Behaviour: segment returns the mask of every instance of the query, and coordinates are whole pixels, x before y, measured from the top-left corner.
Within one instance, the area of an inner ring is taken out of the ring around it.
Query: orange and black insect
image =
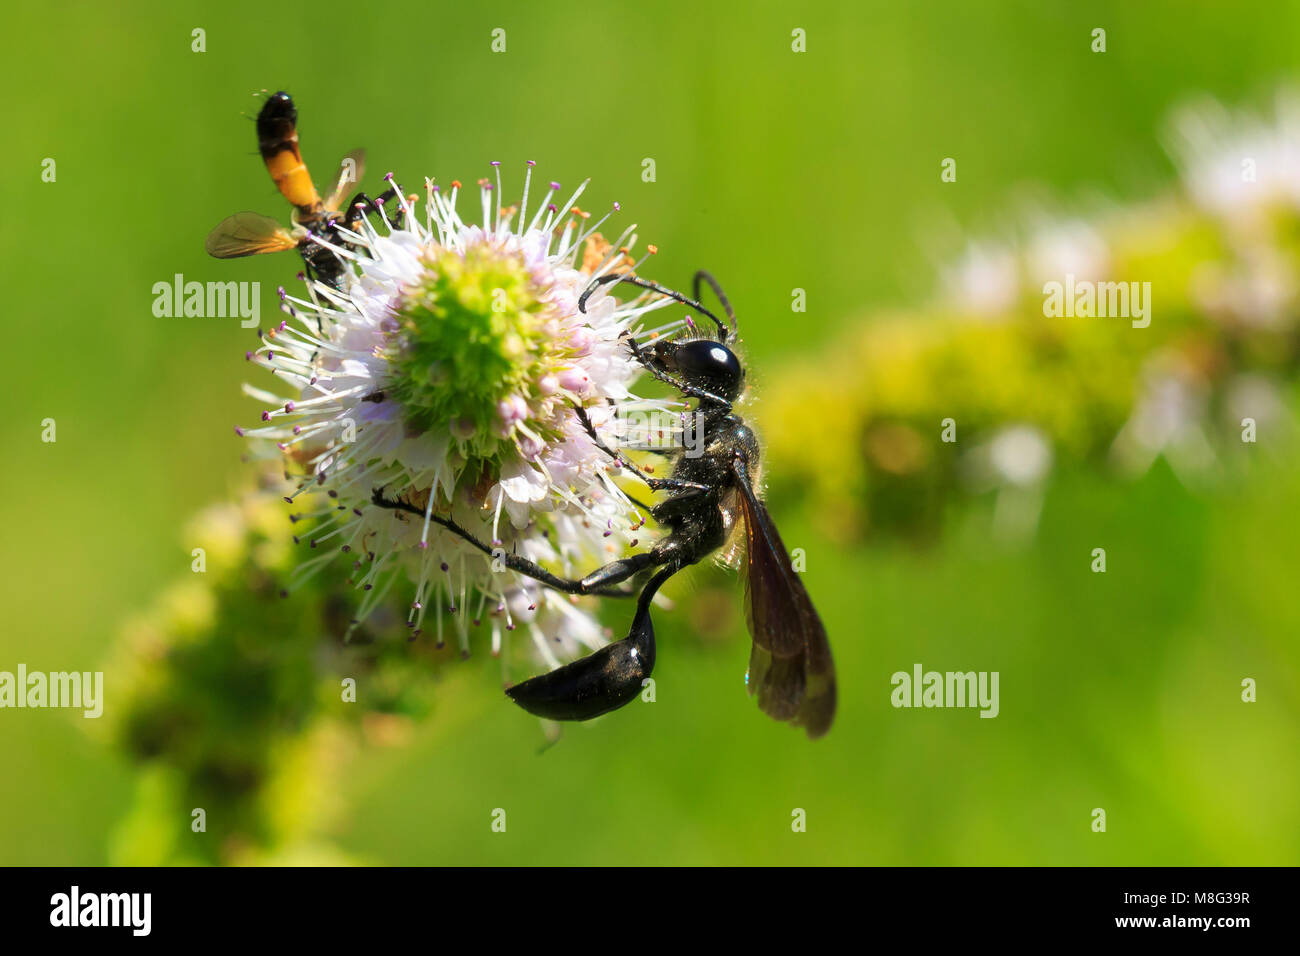
[[[294,206],[291,229],[274,219],[254,212],[240,212],[226,218],[211,231],[206,242],[207,253],[221,259],[297,249],[305,262],[307,275],[338,288],[347,266],[343,259],[318,239],[337,247],[347,246],[336,226],[351,226],[362,216],[372,201],[359,192],[345,211],[342,202],[349,187],[359,182],[364,172],[365,150],[353,150],[342,160],[333,190],[323,199],[317,190],[299,150],[296,107],[290,94],[280,91],[269,96],[259,113],[256,124],[260,153],[270,176],[285,199]],[[391,189],[374,202],[384,203],[395,194]]]

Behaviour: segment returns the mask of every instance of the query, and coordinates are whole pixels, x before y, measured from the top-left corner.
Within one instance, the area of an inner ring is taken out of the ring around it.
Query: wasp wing
[[[811,739],[824,735],[833,722],[837,697],[834,666],[826,631],[766,509],[753,490],[746,469],[738,460],[732,467],[741,493],[738,498],[746,525],[746,598],[748,623],[753,640],[748,678],[749,693],[757,696],[760,708],[771,717],[803,726]]]
[[[356,189],[364,176],[366,152],[364,148],[358,148],[348,153],[341,161],[334,187],[325,201],[325,207],[332,212],[342,212],[342,203],[349,193]]]
[[[205,245],[206,251],[215,258],[233,258],[292,249],[298,245],[298,238],[274,219],[252,212],[241,212],[228,217],[216,226],[208,236]]]

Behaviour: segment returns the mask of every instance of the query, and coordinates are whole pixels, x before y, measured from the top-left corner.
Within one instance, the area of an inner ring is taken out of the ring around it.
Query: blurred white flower
[[[1230,111],[1216,101],[1202,101],[1175,112],[1167,138],[1170,153],[1180,168],[1187,192],[1198,205],[1220,218],[1249,232],[1265,224],[1270,207],[1279,204],[1300,210],[1300,94],[1288,88],[1277,95],[1273,119]]]
[[[1014,306],[1020,291],[1020,272],[1015,253],[1010,248],[991,242],[971,242],[953,265],[943,269],[942,282],[946,296],[956,308],[979,317],[997,317],[1003,315]]]
[[[1046,476],[1052,464],[1052,451],[1046,437],[1040,429],[1027,425],[1014,425],[1001,430],[989,443],[989,459],[994,471],[1005,483],[1020,486],[1039,484]]]
[[[1041,511],[1045,482],[1053,464],[1053,453],[1049,439],[1040,428],[1027,424],[1013,424],[1001,428],[988,440],[978,445],[966,456],[963,466],[967,484],[976,493],[994,490],[997,496],[993,518],[994,533],[1004,541],[1023,541],[1035,532]]]
[[[1239,257],[1230,264],[1211,262],[1201,264],[1192,275],[1189,291],[1195,304],[1221,321],[1262,328],[1279,328],[1291,324],[1297,291],[1297,278],[1294,266],[1286,255],[1266,244],[1244,246]]]
[[[1288,410],[1284,395],[1276,382],[1258,373],[1239,373],[1225,385],[1222,411],[1224,432],[1228,435],[1239,436],[1245,420],[1249,419],[1254,423],[1256,438],[1264,447],[1274,448],[1294,440],[1296,429],[1295,419]],[[1238,443],[1230,442],[1228,447],[1233,447]]]
[[[1184,361],[1172,354],[1162,353],[1148,361],[1134,410],[1112,445],[1112,456],[1121,469],[1133,475],[1145,473],[1158,457],[1163,455],[1184,483],[1194,484],[1212,469],[1217,459],[1205,428],[1209,391],[1202,377]]]
[[[1029,284],[1037,289],[1049,281],[1062,281],[1067,274],[1083,280],[1097,281],[1107,277],[1111,265],[1108,245],[1096,227],[1083,219],[1073,218],[1060,221],[1042,221],[1035,229],[1028,244],[1028,257]]]

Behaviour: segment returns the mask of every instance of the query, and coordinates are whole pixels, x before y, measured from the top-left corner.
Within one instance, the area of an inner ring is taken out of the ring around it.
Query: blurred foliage
[[[110,670],[118,676],[120,696],[111,730],[118,744],[142,766],[135,809],[113,839],[112,862],[133,865],[347,860],[314,840],[334,809],[339,775],[359,732],[367,743],[382,745],[399,741],[434,707],[431,646],[408,646],[400,617],[382,607],[343,644],[358,593],[337,563],[290,591],[284,587],[297,559],[282,501],[270,489],[245,495],[241,503],[209,507],[186,529],[185,540],[202,549],[194,575],[165,592],[150,611],[130,624]],[[194,809],[203,809],[204,829],[192,830]]]
[[[1028,426],[1046,445],[1039,453],[1059,467],[1116,467],[1126,451],[1116,440],[1139,412],[1175,421],[1138,421],[1132,426],[1146,461],[1188,429],[1203,430],[1220,456],[1241,457],[1243,416],[1272,429],[1267,444],[1275,451],[1293,428],[1277,416],[1294,389],[1300,333],[1294,292],[1280,308],[1282,321],[1271,322],[1241,311],[1249,302],[1217,287],[1251,269],[1263,250],[1287,263],[1290,277],[1300,273],[1294,240],[1300,229],[1300,210],[1282,203],[1273,208],[1267,231],[1246,241],[1180,196],[1122,208],[1086,228],[1105,249],[1094,272],[1080,256],[1055,272],[1029,266],[1033,240],[1000,253],[1014,277],[992,310],[974,310],[970,293],[911,312],[892,314],[836,337],[821,354],[801,361],[771,384],[763,410],[772,462],[771,494],[815,502],[827,533],[846,541],[882,533],[933,537],[953,499],[1018,479],[986,464],[982,475],[973,457],[1008,427]],[[1128,317],[1045,315],[1045,282],[1065,283],[1068,273],[1079,283],[1151,284],[1149,327],[1135,327]],[[1159,408],[1160,396],[1143,392],[1166,376],[1173,380],[1166,405],[1184,401],[1192,407]],[[1255,384],[1252,394],[1234,396],[1234,388]],[[1022,481],[1046,481],[1047,467]]]

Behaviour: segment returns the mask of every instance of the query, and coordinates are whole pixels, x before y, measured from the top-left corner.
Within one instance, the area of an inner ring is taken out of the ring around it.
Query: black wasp
[[[665,295],[708,317],[716,326],[716,337],[697,335],[642,344],[625,332],[632,355],[649,373],[696,403],[691,410],[703,433],[698,457],[687,456],[684,449],[671,449],[672,471],[667,477],[652,477],[601,442],[583,408],[574,410],[599,449],[654,490],[667,495],[648,510],[666,533],[651,549],[609,563],[580,580],[564,579],[517,555],[506,556],[506,566],[560,591],[575,594],[625,594],[614,586],[634,578],[643,579],[629,636],[578,660],[508,688],[506,693],[529,713],[555,720],[587,720],[633,701],[654,667],[656,652],[650,604],[658,589],[673,575],[724,547],[738,523],[744,525],[747,620],[753,641],[748,676],[749,692],[770,717],[803,726],[811,739],[825,735],[833,720],[837,699],[834,667],[826,631],[756,490],[760,450],[756,436],[735,411],[746,373],[729,343],[738,331],[735,313],[715,278],[703,270],[694,275],[693,299],[625,272],[595,279],[579,300],[580,311],[598,287],[623,282]],[[702,281],[709,284],[728,316],[730,328],[699,302]],[[488,554],[490,547],[452,520],[434,514],[431,518]],[[388,499],[379,488],[372,499],[376,505],[426,515],[424,510],[404,501]]]

